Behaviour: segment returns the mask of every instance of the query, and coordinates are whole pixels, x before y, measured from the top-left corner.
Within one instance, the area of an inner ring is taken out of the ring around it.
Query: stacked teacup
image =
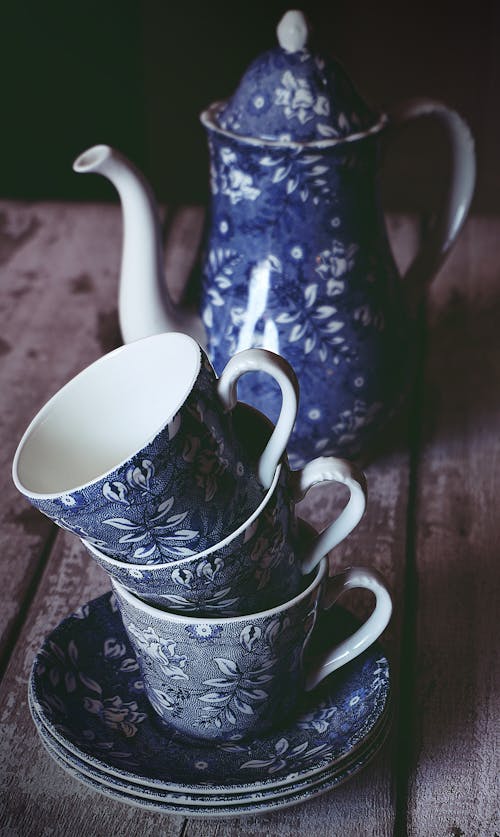
[[[205,740],[242,738],[274,727],[292,713],[302,693],[362,652],[380,636],[390,618],[391,600],[384,580],[373,569],[355,567],[329,578],[326,554],[350,533],[364,514],[366,495],[364,475],[346,461],[331,457],[316,458],[299,471],[289,470],[285,450],[297,413],[298,387],[292,368],[277,354],[254,348],[235,354],[218,379],[200,345],[188,335],[168,332],[128,344],[100,358],[64,386],[32,420],[16,451],[13,467],[15,485],[39,509],[60,526],[78,535],[91,556],[109,573],[124,626],[140,666],[147,696],[161,723],[188,738]],[[363,587],[375,593],[375,608],[367,621],[339,645],[326,645],[314,660],[306,654],[321,610],[328,610],[344,589]],[[314,484],[329,481],[345,484],[350,496],[341,514],[319,535],[296,518],[295,505]],[[275,426],[256,410],[236,401],[237,380],[248,372],[271,375],[282,390],[281,412]]]

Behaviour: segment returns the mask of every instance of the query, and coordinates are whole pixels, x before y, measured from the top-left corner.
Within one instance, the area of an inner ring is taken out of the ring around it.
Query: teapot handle
[[[390,125],[401,125],[413,119],[430,116],[438,119],[445,127],[451,151],[451,166],[450,181],[440,207],[431,218],[427,235],[413,261],[405,273],[404,280],[409,283],[410,293],[421,292],[438,271],[454,242],[466,218],[474,191],[476,168],[474,141],[468,126],[458,113],[450,109],[441,102],[424,98],[417,98],[401,103],[388,114]]]

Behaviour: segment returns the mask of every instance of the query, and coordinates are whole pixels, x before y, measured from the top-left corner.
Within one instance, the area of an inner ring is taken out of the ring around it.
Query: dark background
[[[208,162],[205,136],[197,116],[211,101],[229,96],[249,62],[260,52],[275,44],[275,27],[283,12],[294,5],[270,0],[264,4],[154,0],[86,0],[85,4],[70,0],[16,0],[3,8],[0,53],[2,76],[0,151],[0,197],[26,199],[116,200],[112,186],[100,177],[81,177],[71,172],[72,159],[89,146],[101,141],[116,146],[134,160],[147,175],[161,201],[171,204],[204,202],[208,189]],[[470,5],[443,0],[413,2],[341,0],[329,1],[301,3],[311,22],[318,47],[340,59],[369,104],[382,110],[406,98],[423,95],[442,100],[465,117],[477,142],[478,180],[473,209],[489,214],[500,210],[500,5],[499,0],[478,0]],[[384,184],[387,207],[395,209],[419,209],[431,206],[445,176],[446,147],[439,129],[423,120],[407,129],[387,148]]]

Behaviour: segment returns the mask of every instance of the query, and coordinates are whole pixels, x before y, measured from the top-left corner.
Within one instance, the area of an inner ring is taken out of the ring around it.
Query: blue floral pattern
[[[207,794],[172,790],[168,791],[143,785],[140,789],[129,782],[126,773],[121,779],[98,771],[58,744],[41,725],[35,710],[31,705],[33,715],[40,737],[50,756],[74,777],[107,796],[148,809],[193,816],[231,817],[281,809],[304,801],[313,796],[331,790],[357,773],[368,763],[384,743],[390,725],[388,720],[368,744],[339,765],[327,769],[306,779],[295,779],[286,786],[238,793],[219,791],[215,794]]]
[[[301,393],[298,417],[288,448],[291,466],[298,469],[318,453],[352,457],[365,450],[396,410],[407,390],[411,355],[411,337],[400,278],[387,242],[377,195],[378,134],[385,122],[363,103],[340,67],[334,62],[303,49],[292,54],[278,48],[256,58],[229,102],[215,104],[201,117],[210,139],[212,198],[203,273],[202,315],[208,334],[208,352],[219,372],[233,354],[252,345],[267,348],[286,357],[298,375]],[[240,382],[239,397],[277,419],[280,390],[259,374]]]
[[[101,480],[74,492],[52,499],[30,498],[33,504],[58,524],[88,541],[104,553],[136,565],[165,562],[204,551],[228,536],[253,513],[266,493],[258,480],[255,462],[248,454],[242,440],[233,432],[232,414],[225,414],[217,398],[213,368],[203,354],[202,362],[196,385],[179,412],[142,451]]]
[[[86,546],[93,559],[123,585],[149,603],[175,612],[205,616],[230,616],[261,611],[273,607],[297,594],[302,585],[301,557],[304,553],[304,542],[299,543],[298,523],[295,517],[286,464],[282,463],[277,478],[276,486],[265,507],[251,524],[224,546],[204,555],[182,558],[176,561],[135,565],[113,561],[93,544]]]
[[[316,618],[319,588],[314,590],[289,610],[249,615],[248,621],[223,621],[209,639],[193,642],[193,625],[172,619],[165,636],[165,623],[151,613],[146,613],[132,606],[116,587],[115,593],[125,628],[136,654],[143,675],[146,694],[162,721],[189,738],[210,741],[234,740],[270,728],[277,718],[286,717],[296,702],[302,679],[302,656]]]
[[[30,681],[30,702],[42,728],[69,752],[97,770],[128,777],[134,782],[147,780],[152,788],[189,792],[236,790],[250,792],[300,780],[334,764],[366,743],[387,714],[390,689],[389,663],[379,644],[375,644],[352,663],[332,675],[307,697],[291,719],[282,718],[274,731],[247,741],[216,742],[210,747],[188,744],[176,734],[159,728],[136,671],[131,669],[130,661],[136,658],[123,626],[112,595],[108,593],[86,604],[75,614],[62,622],[45,640],[34,661]],[[357,626],[356,620],[336,606],[324,616],[318,641],[339,641]],[[222,632],[215,629],[215,636],[198,637],[196,643],[216,643]]]
[[[304,143],[341,138],[360,131],[374,130],[380,117],[364,103],[340,64],[331,58],[314,54],[306,48],[291,53],[276,47],[257,57],[247,69],[242,80],[230,100],[222,105],[218,117],[218,127],[242,136],[249,136],[277,142],[295,141]]]

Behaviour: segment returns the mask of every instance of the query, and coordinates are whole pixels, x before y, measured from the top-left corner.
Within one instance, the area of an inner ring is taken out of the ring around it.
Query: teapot
[[[421,99],[405,102],[388,113],[376,113],[364,102],[341,66],[334,59],[314,53],[308,47],[308,24],[301,11],[288,11],[277,26],[278,46],[255,59],[230,100],[214,103],[201,114],[210,149],[211,199],[205,237],[199,314],[173,306],[166,289],[158,209],[151,188],[141,173],[123,155],[107,146],[96,146],[81,154],[73,165],[76,172],[100,172],[114,183],[122,201],[124,229],[119,305],[120,326],[125,343],[164,330],[186,331],[202,344],[219,374],[234,353],[255,346],[278,352],[292,364],[300,382],[301,404],[288,450],[291,467],[300,468],[314,455],[362,457],[405,399],[411,378],[413,338],[411,300],[434,277],[462,227],[471,202],[475,180],[475,157],[472,136],[461,116],[438,101]],[[377,174],[382,139],[401,124],[428,115],[443,123],[450,148],[451,170],[447,191],[412,264],[402,280],[391,253],[379,197]],[[279,411],[279,391],[256,371],[239,384],[238,396],[274,419]]]

